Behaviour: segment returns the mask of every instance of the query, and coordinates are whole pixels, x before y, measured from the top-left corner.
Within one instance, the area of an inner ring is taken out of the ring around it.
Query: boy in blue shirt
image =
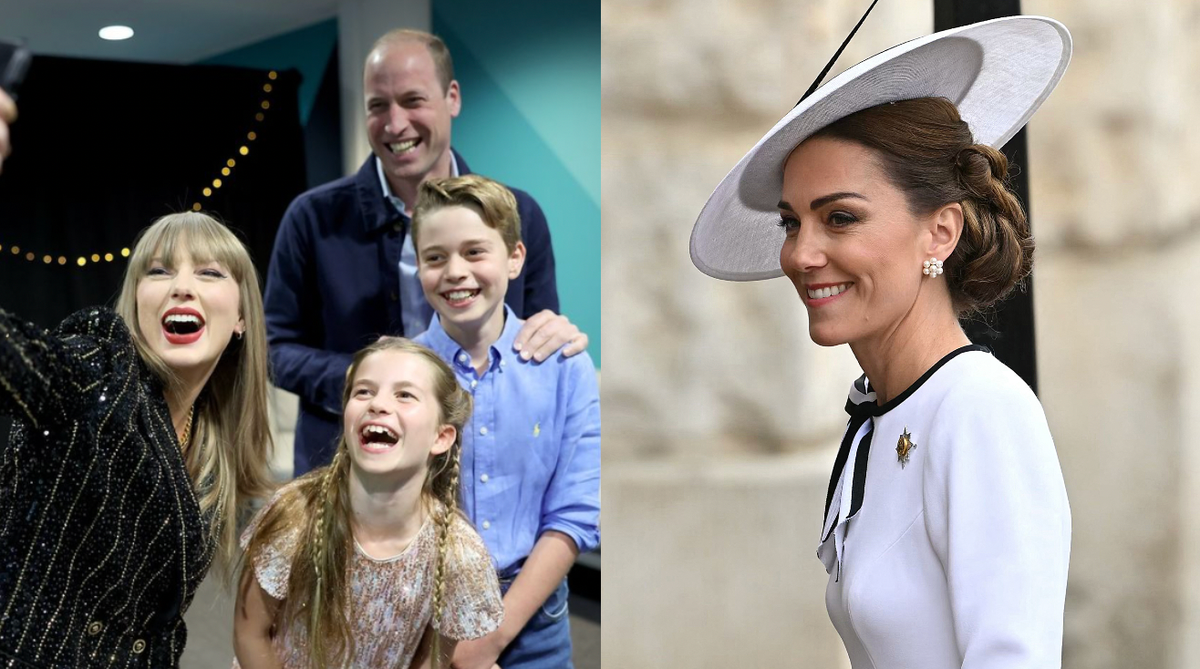
[[[508,283],[520,273],[525,256],[516,201],[509,189],[484,177],[471,175],[423,182],[413,216],[413,234],[423,292],[436,313],[428,330],[416,340],[434,350],[454,368],[458,380],[474,397],[474,412],[464,430],[461,462],[463,507],[495,559],[504,597],[504,619],[499,630],[482,639],[457,644],[453,666],[463,669],[544,669],[572,667],[565,577],[578,554],[599,546],[600,421],[599,394],[594,365],[586,352],[569,358],[558,356],[537,364],[513,354],[512,343],[523,322],[503,303]]]

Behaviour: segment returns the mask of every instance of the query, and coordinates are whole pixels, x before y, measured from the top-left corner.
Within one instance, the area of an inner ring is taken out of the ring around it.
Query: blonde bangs
[[[197,212],[184,212],[163,216],[143,232],[130,259],[130,271],[137,277],[143,276],[150,266],[151,262],[157,259],[169,268],[173,268],[180,258],[180,252],[186,251],[194,263],[216,262],[231,272],[240,283],[248,273],[253,273],[252,267],[248,268],[245,248],[228,227],[209,215]]]

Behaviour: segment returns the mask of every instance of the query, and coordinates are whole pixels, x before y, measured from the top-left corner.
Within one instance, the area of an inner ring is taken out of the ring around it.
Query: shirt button
[[[505,361],[503,360],[501,360],[499,364],[502,367],[506,366],[505,365]]]
[[[468,361],[468,356],[464,353],[465,354],[460,354],[459,359],[458,357],[459,362],[463,363],[467,363]]]
[[[399,232],[403,230],[403,224],[399,222],[398,222],[393,225],[393,229],[395,232]]]
[[[390,299],[393,301],[398,301],[398,295],[396,291],[392,291],[390,294]]]
[[[470,386],[472,389],[476,388],[477,384],[477,380],[472,380],[470,384]]]
[[[485,435],[489,432],[486,426],[480,428],[480,433],[481,435]]]
[[[486,530],[490,528],[490,522],[485,520],[482,524],[482,529]]]
[[[485,473],[480,476],[480,480],[484,483],[488,482],[489,478],[489,476]]]

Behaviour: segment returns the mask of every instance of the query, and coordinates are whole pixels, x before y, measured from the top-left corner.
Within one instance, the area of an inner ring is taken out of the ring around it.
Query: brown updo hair
[[[964,229],[956,247],[945,263],[945,275],[955,308],[961,316],[982,310],[1005,298],[1031,272],[1034,247],[1025,212],[1008,184],[1008,161],[1001,152],[989,146],[974,143],[970,130],[951,101],[940,97],[891,102],[865,109],[830,124],[813,135],[855,142],[874,150],[892,184],[905,193],[912,215],[927,215],[944,205],[957,202],[963,207]]]

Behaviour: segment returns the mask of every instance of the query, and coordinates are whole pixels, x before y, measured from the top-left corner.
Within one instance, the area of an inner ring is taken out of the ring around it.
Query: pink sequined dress
[[[430,515],[411,543],[399,554],[382,560],[368,556],[356,540],[351,560],[351,622],[356,652],[350,666],[359,669],[407,668],[433,615],[433,593],[437,551],[437,524]],[[456,514],[448,537],[444,611],[441,622],[433,625],[445,637],[461,641],[482,637],[498,628],[503,612],[498,580],[492,560],[481,538],[466,520]],[[297,547],[298,530],[268,545],[254,560],[255,576],[265,592],[276,599],[286,599],[292,557]],[[303,627],[298,623],[276,635],[272,643],[285,669],[305,668],[308,644]],[[243,549],[247,546],[267,508],[262,509],[240,538]],[[233,669],[241,667],[235,659]]]

